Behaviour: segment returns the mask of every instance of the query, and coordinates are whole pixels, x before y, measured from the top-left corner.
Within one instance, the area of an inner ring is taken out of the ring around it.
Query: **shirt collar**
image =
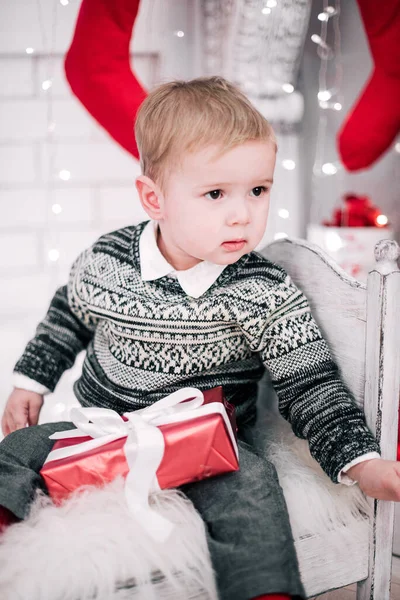
[[[219,265],[205,261],[203,261],[191,268],[183,271],[176,271],[168,262],[161,253],[157,244],[157,235],[158,225],[156,221],[150,221],[144,228],[140,238],[139,245],[141,276],[144,281],[150,281],[158,279],[168,275],[175,276],[183,290],[186,294],[192,297],[197,298],[204,294],[216,281],[227,265]]]

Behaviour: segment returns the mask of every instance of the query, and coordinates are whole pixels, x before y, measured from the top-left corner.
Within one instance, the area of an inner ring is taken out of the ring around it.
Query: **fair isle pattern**
[[[184,386],[207,388],[222,385],[228,399],[237,406],[238,421],[248,419],[254,411],[258,382],[267,367],[279,398],[280,409],[299,437],[308,439],[312,453],[333,480],[344,465],[358,456],[378,449],[360,411],[341,380],[319,329],[311,314],[306,298],[294,285],[284,270],[253,252],[226,268],[212,287],[198,299],[186,296],[176,279],[168,276],[149,282],[142,281],[140,274],[139,241],[144,224],[128,227],[103,236],[74,263],[68,285],[57,291],[45,319],[39,326],[35,337],[28,345],[15,370],[53,389],[64,370],[70,367],[79,351],[87,347],[82,375],[75,385],[75,393],[83,406],[102,406],[122,412],[143,407]]]

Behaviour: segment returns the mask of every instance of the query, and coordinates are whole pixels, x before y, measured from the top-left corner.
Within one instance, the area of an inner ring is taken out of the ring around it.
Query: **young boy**
[[[251,447],[251,430],[255,420],[257,384],[267,367],[277,392],[281,412],[290,422],[297,436],[308,439],[311,452],[334,482],[346,472],[365,492],[378,498],[399,499],[397,463],[380,460],[376,443],[349,392],[343,384],[325,342],[311,314],[306,299],[281,268],[253,252],[265,231],[276,156],[276,142],[270,125],[238,90],[220,77],[162,84],[144,102],[137,117],[136,133],[143,173],[136,182],[141,202],[151,221],[104,235],[74,263],[68,285],[57,291],[47,315],[15,367],[15,387],[3,415],[3,430],[8,435],[0,446],[0,504],[19,518],[25,517],[35,489],[43,485],[38,473],[53,443],[48,437],[54,430],[71,428],[71,423],[48,424],[27,429],[23,426],[35,424],[45,393],[54,389],[63,372],[72,365],[79,350],[87,349],[82,375],[73,390],[82,405],[108,407],[121,413],[144,407],[185,385],[205,389],[222,385],[229,401],[236,405],[241,471],[183,487],[204,519],[220,597],[225,600],[304,597],[285,502],[273,466]]]

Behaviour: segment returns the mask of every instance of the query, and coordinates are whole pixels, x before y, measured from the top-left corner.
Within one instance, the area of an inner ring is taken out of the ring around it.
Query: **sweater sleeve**
[[[72,367],[78,354],[85,349],[92,338],[96,327],[96,320],[90,314],[88,309],[74,292],[78,284],[80,271],[89,251],[86,251],[79,256],[72,267],[68,285],[59,288],[52,299],[46,315],[43,321],[39,323],[34,338],[29,341],[22,355],[15,366],[14,373],[21,374],[53,391],[65,370]]]
[[[366,424],[364,415],[358,407],[352,394],[341,379],[337,366],[333,360],[328,345],[312,315],[306,298],[284,271],[281,281],[263,301],[263,319],[255,318],[247,332],[252,334],[251,345],[260,355],[271,376],[272,383],[278,395],[279,409],[284,418],[289,421],[296,436],[308,440],[311,453],[331,479],[335,482],[342,468],[356,458],[370,452],[379,452],[379,446]]]

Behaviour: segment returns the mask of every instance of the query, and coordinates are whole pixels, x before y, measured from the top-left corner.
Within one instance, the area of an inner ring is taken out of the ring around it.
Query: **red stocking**
[[[80,10],[72,43],[65,60],[65,70],[67,79],[73,92],[92,115],[121,146],[138,159],[138,152],[134,136],[134,122],[138,108],[147,95],[131,70],[129,60],[129,45],[135,20],[138,12],[139,0],[83,0]]]
[[[360,10],[374,62],[374,69],[365,87],[338,135],[338,145],[342,161],[348,170],[353,171],[368,167],[379,158],[392,143],[400,129],[400,0],[386,0],[379,2],[375,0],[358,0]]]

